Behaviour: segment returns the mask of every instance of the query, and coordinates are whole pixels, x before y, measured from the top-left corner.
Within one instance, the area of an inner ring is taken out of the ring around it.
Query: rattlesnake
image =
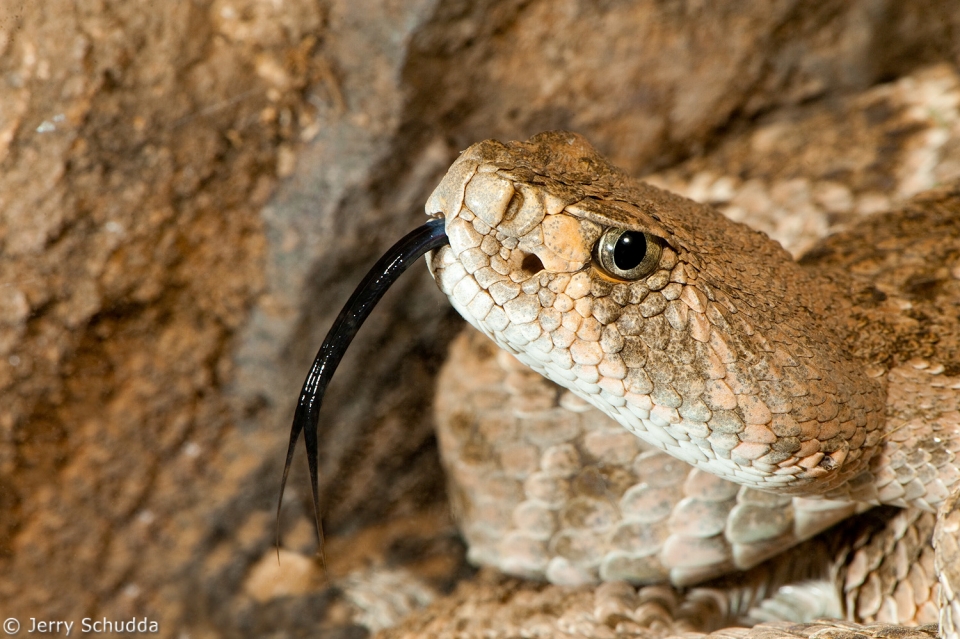
[[[869,504],[884,503],[941,513],[937,536],[941,633],[956,637],[956,549],[960,388],[960,192],[944,191],[924,208],[877,218],[821,244],[799,266],[776,243],[708,208],[626,177],[574,134],[546,133],[523,143],[482,142],[463,152],[428,202],[427,213],[444,219],[448,247],[436,222],[411,238],[419,253],[433,249],[427,261],[441,289],[460,313],[508,353],[573,393],[559,392],[518,369],[505,357],[486,357],[507,374],[505,381],[479,373],[460,380],[468,394],[500,384],[520,400],[494,395],[484,407],[508,412],[507,420],[479,416],[456,406],[447,409],[440,436],[457,509],[475,560],[566,585],[621,578],[641,583],[666,576],[683,585],[732,569],[746,568]],[[316,474],[316,419],[322,390],[363,315],[389,282],[362,285],[336,324],[304,387],[289,449],[304,429],[314,481]],[[643,452],[619,430],[584,419],[590,404],[653,447]],[[906,621],[929,621],[937,591],[928,585]],[[402,249],[381,264],[401,270],[410,258]],[[915,565],[930,572],[923,539],[917,539]],[[929,532],[932,519],[910,511],[908,524]],[[696,466],[690,473],[665,458],[661,449]],[[899,581],[921,579],[908,562]],[[579,417],[560,417],[563,407],[579,412]],[[675,507],[662,501],[672,496],[685,498]]]

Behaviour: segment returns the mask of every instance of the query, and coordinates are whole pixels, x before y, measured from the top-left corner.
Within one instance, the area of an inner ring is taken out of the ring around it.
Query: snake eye
[[[595,257],[601,270],[612,277],[623,280],[637,280],[653,272],[659,263],[662,251],[662,244],[659,238],[647,233],[617,228],[609,228],[600,238],[595,247]]]

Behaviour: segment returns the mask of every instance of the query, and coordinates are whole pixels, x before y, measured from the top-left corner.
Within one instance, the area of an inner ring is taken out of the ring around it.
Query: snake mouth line
[[[302,432],[306,447],[320,555],[322,562],[324,538],[322,530],[318,478],[319,449],[318,444],[319,412],[326,389],[347,349],[363,323],[389,288],[409,266],[425,254],[449,243],[442,218],[437,218],[410,232],[390,248],[375,264],[365,276],[340,312],[326,336],[303,383],[293,421],[280,488],[277,511],[277,548],[279,554],[279,528],[282,499],[297,442]]]

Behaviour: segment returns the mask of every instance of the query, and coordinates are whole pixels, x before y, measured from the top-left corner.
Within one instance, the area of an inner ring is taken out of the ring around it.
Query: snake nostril
[[[521,263],[521,269],[528,277],[536,274],[545,269],[542,262],[536,254],[530,253],[525,255]]]

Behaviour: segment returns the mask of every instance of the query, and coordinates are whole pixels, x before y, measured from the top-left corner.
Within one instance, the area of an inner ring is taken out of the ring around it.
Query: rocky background
[[[720,205],[735,217],[754,220],[797,251],[828,231],[960,174],[957,71],[960,66],[960,4],[935,1],[851,0],[754,2],[543,0],[483,1],[202,0],[171,2],[96,0],[0,3],[0,616],[57,620],[150,618],[166,637],[366,637],[472,576],[445,505],[442,473],[431,428],[430,395],[447,343],[460,326],[423,268],[405,275],[361,333],[326,400],[322,424],[327,573],[316,560],[304,460],[299,454],[281,517],[278,569],[274,517],[288,426],[302,378],[333,317],[367,267],[390,243],[422,220],[422,203],[459,150],[482,138],[525,138],[544,129],[576,129],[624,168]]]

